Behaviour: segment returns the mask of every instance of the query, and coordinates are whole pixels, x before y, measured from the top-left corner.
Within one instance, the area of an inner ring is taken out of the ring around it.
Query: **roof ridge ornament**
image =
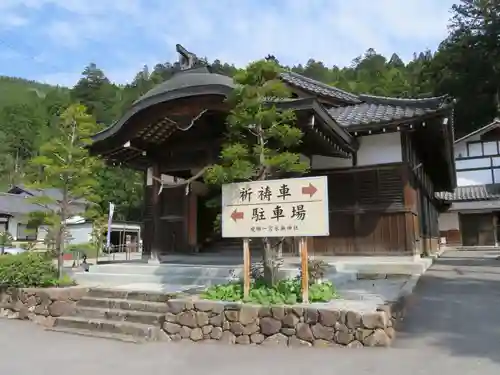
[[[197,57],[194,53],[190,52],[181,45],[180,44],[176,44],[176,51],[178,52],[179,56],[179,62],[181,70],[186,70],[194,68]]]

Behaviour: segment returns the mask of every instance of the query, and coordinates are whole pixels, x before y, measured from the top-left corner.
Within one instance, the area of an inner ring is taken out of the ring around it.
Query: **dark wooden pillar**
[[[185,226],[186,240],[188,251],[193,252],[198,252],[197,223],[197,197],[195,193],[191,190],[186,197],[185,202]]]
[[[418,226],[415,225],[415,220],[418,220],[417,212],[417,198],[416,196],[418,193],[412,181],[413,177],[410,168],[407,164],[403,164],[401,168],[403,187],[403,194],[405,213],[405,251],[414,255],[417,251],[417,244],[419,235],[418,232]]]
[[[160,167],[159,163],[155,163],[152,168],[152,174],[153,178],[151,192],[151,203],[152,217],[153,229],[151,249],[151,255],[149,261],[151,263],[159,263],[159,256],[161,253],[162,242],[161,229],[161,202],[159,193],[161,185],[160,181],[161,177]]]

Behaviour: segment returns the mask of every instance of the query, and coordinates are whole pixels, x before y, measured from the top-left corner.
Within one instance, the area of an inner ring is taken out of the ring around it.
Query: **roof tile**
[[[347,103],[360,103],[358,96],[354,94],[337,88],[293,72],[281,72],[281,78],[286,82],[292,85],[318,95],[322,95],[334,98],[343,101]]]
[[[487,185],[480,185],[462,186],[458,187],[452,192],[440,192],[436,193],[436,197],[439,199],[450,202],[470,201],[489,200],[495,200],[500,199],[500,184],[489,184]]]
[[[363,103],[341,107],[330,108],[328,112],[340,125],[344,127],[385,123],[397,120],[404,120],[425,115],[425,114],[432,113],[441,108],[445,101],[445,97],[436,97],[421,99],[407,99],[380,97],[365,95],[360,95],[359,98],[363,100]]]

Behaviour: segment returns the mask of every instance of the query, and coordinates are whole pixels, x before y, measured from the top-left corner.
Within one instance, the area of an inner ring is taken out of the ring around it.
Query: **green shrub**
[[[212,300],[233,301],[231,302],[241,301],[264,305],[287,304],[294,304],[302,301],[301,286],[300,278],[294,278],[292,279],[286,279],[282,280],[272,287],[267,286],[266,284],[258,280],[252,283],[250,287],[249,298],[244,301],[243,292],[243,285],[241,281],[237,281],[226,284],[216,285],[209,288],[202,293],[201,298]],[[323,282],[323,283],[310,285],[309,290],[309,298],[310,302],[327,302],[338,297],[335,288],[331,282]]]
[[[4,255],[0,256],[0,285],[22,288],[23,287],[50,287],[74,285],[74,282],[66,275],[59,280],[57,276],[57,270],[50,257],[40,253],[31,253],[27,252],[16,255]]]

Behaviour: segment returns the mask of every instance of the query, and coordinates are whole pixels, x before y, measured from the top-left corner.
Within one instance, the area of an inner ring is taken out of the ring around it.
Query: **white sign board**
[[[329,236],[328,192],[326,176],[247,182],[222,185],[222,238],[278,237]]]

